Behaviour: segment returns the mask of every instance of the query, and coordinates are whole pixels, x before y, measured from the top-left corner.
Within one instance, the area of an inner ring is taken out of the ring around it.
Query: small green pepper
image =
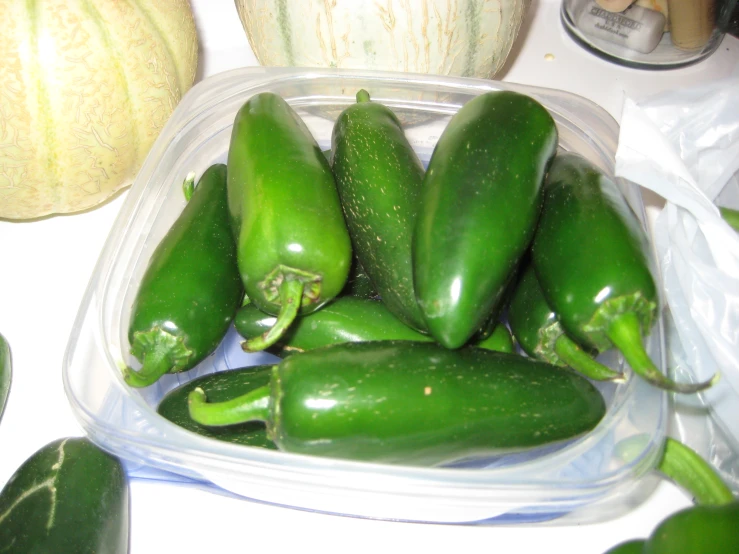
[[[547,303],[542,292],[532,265],[527,264],[514,289],[507,314],[512,333],[521,347],[528,355],[559,366],[566,365],[592,379],[623,381],[623,375],[597,362],[575,342],[565,334],[557,316]]]
[[[650,332],[657,317],[657,290],[649,267],[646,235],[616,184],[588,160],[576,153],[564,153],[556,155],[546,179],[543,209],[531,250],[534,268],[546,300],[558,317],[567,334],[580,344],[599,353],[614,346],[619,349],[634,372],[657,387],[681,393],[695,393],[712,385],[715,379],[700,383],[676,383],[662,374],[649,357],[643,345],[643,337]]]
[[[266,92],[254,95],[241,107],[235,117],[228,154],[228,203],[238,251],[238,266],[247,296],[261,310],[277,316],[276,325],[263,335],[242,343],[245,351],[263,350],[276,342],[299,313],[305,314],[318,309],[339,294],[345,286],[352,260],[352,248],[330,165],[307,126],[289,104],[277,94]]]
[[[572,439],[589,431],[603,418],[606,403],[592,383],[577,373],[518,355],[473,348],[450,350],[434,343],[405,341],[378,341],[339,344],[290,356],[274,367],[270,384],[228,401],[208,404],[205,392],[196,389],[189,394],[191,418],[203,425],[228,425],[249,421],[265,421],[269,436],[282,451],[390,463],[433,465],[473,456],[494,455]]]
[[[9,394],[12,376],[12,363],[10,349],[6,340],[2,334],[0,334],[0,420],[2,417],[7,399]]]
[[[182,212],[157,246],[149,262],[134,300],[128,334],[132,354],[143,364],[138,371],[131,368],[124,368],[124,380],[133,387],[144,387],[156,382],[163,374],[188,370],[212,353],[224,337],[243,298],[244,293],[236,262],[236,249],[228,218],[226,178],[226,165],[216,163],[203,173]],[[190,195],[186,184],[184,196]]]

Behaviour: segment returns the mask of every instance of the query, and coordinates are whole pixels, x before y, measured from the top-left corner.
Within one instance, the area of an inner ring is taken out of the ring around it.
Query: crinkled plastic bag
[[[656,193],[666,200],[654,223],[653,236],[666,308],[668,363],[674,379],[701,382],[719,371],[720,381],[699,396],[674,395],[674,416],[670,434],[697,450],[717,468],[735,492],[739,491],[739,234],[721,218],[717,205],[739,209],[739,79],[733,78],[659,94],[639,102],[627,98],[624,104],[616,163],[616,174]]]

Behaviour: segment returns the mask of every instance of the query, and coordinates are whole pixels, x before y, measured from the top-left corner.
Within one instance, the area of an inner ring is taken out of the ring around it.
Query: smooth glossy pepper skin
[[[6,340],[2,334],[0,334],[0,420],[1,420],[9,393],[12,377],[12,363],[10,349]]]
[[[228,155],[228,203],[237,244],[239,269],[248,298],[262,310],[278,316],[279,325],[267,336],[244,345],[245,350],[260,350],[271,345],[290,324],[298,312],[308,313],[317,309],[340,293],[346,283],[352,259],[352,248],[330,165],[305,123],[286,101],[274,93],[264,92],[251,97],[239,110],[234,121]]]
[[[101,450],[86,438],[71,437],[53,441],[37,451],[18,468],[0,493],[0,551],[20,554],[43,553],[66,554],[127,554],[129,542],[129,488],[124,468],[118,459]]]
[[[566,333],[579,343],[598,352],[615,346],[622,352],[632,369],[655,386],[679,392],[695,392],[709,386],[712,382],[678,385],[663,375],[648,356],[643,345],[643,338],[649,334],[657,317],[657,292],[649,266],[647,237],[616,184],[588,160],[576,153],[563,153],[556,156],[547,175],[544,205],[531,251],[534,268],[546,300],[557,315]]]
[[[270,386],[221,404],[208,404],[206,395],[197,389],[190,394],[190,417],[203,424],[224,425],[252,419],[265,421],[272,440],[284,451],[332,457],[414,465],[433,465],[468,457],[501,454],[574,438],[592,429],[605,414],[604,399],[588,380],[571,370],[557,368],[522,356],[473,348],[450,350],[434,343],[403,341],[378,341],[340,344],[290,356],[274,368]]]
[[[641,541],[630,541],[610,549],[606,554],[733,554],[739,551],[739,500],[718,506],[710,505],[698,505],[681,510],[670,516],[660,523],[647,540]]]
[[[236,261],[236,249],[228,217],[225,164],[215,164],[204,172],[182,212],[154,251],[141,281],[132,306],[128,335],[132,354],[143,364],[139,370],[125,368],[124,377],[129,386],[140,387],[151,385],[164,374],[188,370],[212,353],[224,337],[243,298],[244,293]]]
[[[341,296],[314,313],[298,317],[287,331],[269,351],[283,358],[293,354],[345,342],[363,342],[385,340],[405,340],[427,342],[434,341],[431,337],[414,330],[395,317],[384,304],[372,299],[348,296]],[[253,305],[246,305],[239,309],[234,320],[235,329],[246,339],[261,335],[274,325],[275,317],[264,313]],[[494,329],[478,346],[486,349],[513,352],[512,340],[506,326],[501,324]]]
[[[392,110],[380,103],[371,101],[368,93],[362,90],[357,93],[357,102],[344,109],[337,119],[332,132],[332,167],[355,253],[378,292],[381,299],[395,316],[414,329],[424,331],[425,324],[415,296],[411,260],[412,233],[417,213],[424,170],[422,163],[408,141],[398,118]]]
[[[436,145],[425,174],[419,211],[413,236],[413,266],[416,295],[430,334],[447,348],[460,348],[482,326],[501,300],[510,278],[533,237],[541,206],[544,175],[557,147],[558,134],[553,118],[541,104],[529,96],[509,91],[496,91],[482,94],[468,102],[452,117]]]
[[[194,388],[202,388],[212,401],[222,401],[245,394],[269,383],[272,366],[262,365],[228,370],[202,376],[176,388],[164,396],[157,407],[157,413],[177,425],[195,433],[222,441],[248,446],[276,449],[275,445],[267,438],[265,425],[260,422],[251,422],[225,427],[212,427],[200,425],[192,420],[189,415],[187,397]]]
[[[623,380],[623,375],[601,364],[592,358],[590,353],[584,350],[566,335],[555,312],[550,308],[542,292],[532,265],[527,263],[514,288],[507,313],[508,323],[517,342],[528,355],[559,366],[568,366],[588,377],[598,380]]]

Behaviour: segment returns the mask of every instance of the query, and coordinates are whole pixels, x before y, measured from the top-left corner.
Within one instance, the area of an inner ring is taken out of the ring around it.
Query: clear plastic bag
[[[637,102],[627,98],[624,104],[616,163],[616,175],[653,191],[665,199],[665,204],[654,222],[653,235],[666,309],[668,363],[674,379],[700,382],[719,371],[721,378],[712,388],[696,397],[675,394],[671,434],[695,449],[716,466],[735,492],[739,491],[739,234],[721,218],[717,205],[739,208],[739,79],[734,78],[666,92]]]

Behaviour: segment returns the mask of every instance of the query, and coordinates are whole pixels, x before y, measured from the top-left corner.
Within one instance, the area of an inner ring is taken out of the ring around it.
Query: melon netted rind
[[[0,20],[4,38],[0,43],[0,218],[25,219],[82,211],[97,205],[131,183],[158,135],[185,92],[192,86],[197,66],[197,36],[193,15],[188,0],[139,0],[124,2],[109,0],[48,0],[44,1],[11,0],[0,2]]]

